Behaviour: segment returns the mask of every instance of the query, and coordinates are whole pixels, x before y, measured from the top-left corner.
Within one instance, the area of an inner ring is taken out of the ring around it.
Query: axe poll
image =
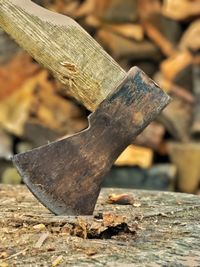
[[[28,187],[39,200],[55,214],[80,215],[87,215],[92,214],[100,190],[104,175],[110,168],[119,155],[131,142],[161,111],[169,103],[169,97],[149,78],[138,68],[134,67],[127,73],[104,51],[102,47],[71,18],[49,11],[28,0],[0,0],[0,26],[15,39],[17,43],[30,53],[37,61],[49,69],[57,79],[69,88],[73,96],[93,112],[89,118],[89,127],[85,130],[72,136],[15,156],[13,161]]]

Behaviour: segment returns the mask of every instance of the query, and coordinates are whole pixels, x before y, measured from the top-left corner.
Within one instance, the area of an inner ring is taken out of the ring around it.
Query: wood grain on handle
[[[13,37],[18,44],[31,54],[33,58],[45,67],[49,69],[57,79],[61,81],[72,92],[73,96],[84,104],[89,110],[94,110],[106,97],[126,76],[126,72],[104,51],[102,47],[71,18],[49,11],[35,4],[29,0],[0,0],[0,25],[7,33]]]

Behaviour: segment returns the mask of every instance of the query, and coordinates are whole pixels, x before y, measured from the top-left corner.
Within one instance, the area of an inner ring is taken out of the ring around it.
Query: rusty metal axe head
[[[49,210],[58,215],[92,215],[104,176],[109,170],[114,162],[120,154],[133,140],[160,112],[165,107],[169,101],[169,97],[151,80],[138,68],[134,67],[129,72],[124,80],[99,106],[96,111],[89,116],[89,126],[86,130],[65,139],[57,141],[24,153],[13,156],[13,162],[17,168],[27,186],[32,192]]]

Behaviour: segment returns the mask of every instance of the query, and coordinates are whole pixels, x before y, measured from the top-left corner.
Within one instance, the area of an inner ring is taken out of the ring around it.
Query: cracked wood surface
[[[134,233],[119,231],[119,228],[111,228],[108,230],[115,230],[114,235],[107,239],[101,239],[101,236],[92,237],[86,234],[85,239],[80,235],[81,231],[88,231],[84,226],[97,224],[99,220],[93,216],[89,217],[67,217],[55,216],[41,205],[24,186],[16,186],[16,187],[1,185],[0,190],[0,266],[7,262],[11,266],[52,266],[58,262],[58,266],[200,266],[200,255],[199,251],[200,239],[200,197],[187,194],[158,192],[120,189],[103,189],[100,196],[96,207],[95,214],[104,213],[121,216],[126,219],[130,228],[135,229]],[[124,206],[108,204],[107,201],[109,193],[128,193],[132,195],[136,204],[135,206],[129,205]],[[66,229],[71,229],[74,227],[78,230],[70,233]]]
[[[70,90],[74,97],[83,103],[89,110],[94,110],[119,83],[125,78],[126,74],[124,70],[105,52],[101,46],[72,19],[63,15],[49,11],[37,5],[29,0],[0,0],[0,27],[13,37],[17,43],[31,54],[33,58],[53,73],[55,77],[63,83]]]

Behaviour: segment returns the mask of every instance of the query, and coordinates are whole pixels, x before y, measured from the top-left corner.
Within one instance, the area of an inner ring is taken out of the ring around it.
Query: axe
[[[104,51],[100,45],[71,18],[49,11],[28,0],[0,0],[0,26],[9,34],[40,63],[49,69],[72,93],[77,99],[93,112],[89,117],[89,126],[86,130],[64,139],[56,141],[44,146],[14,156],[12,160],[29,189],[49,210],[58,215],[92,215],[100,190],[104,175],[108,172],[114,162],[121,153],[148,124],[154,119],[169,102],[169,96],[162,91],[159,87],[138,68],[134,67],[127,73]]]

